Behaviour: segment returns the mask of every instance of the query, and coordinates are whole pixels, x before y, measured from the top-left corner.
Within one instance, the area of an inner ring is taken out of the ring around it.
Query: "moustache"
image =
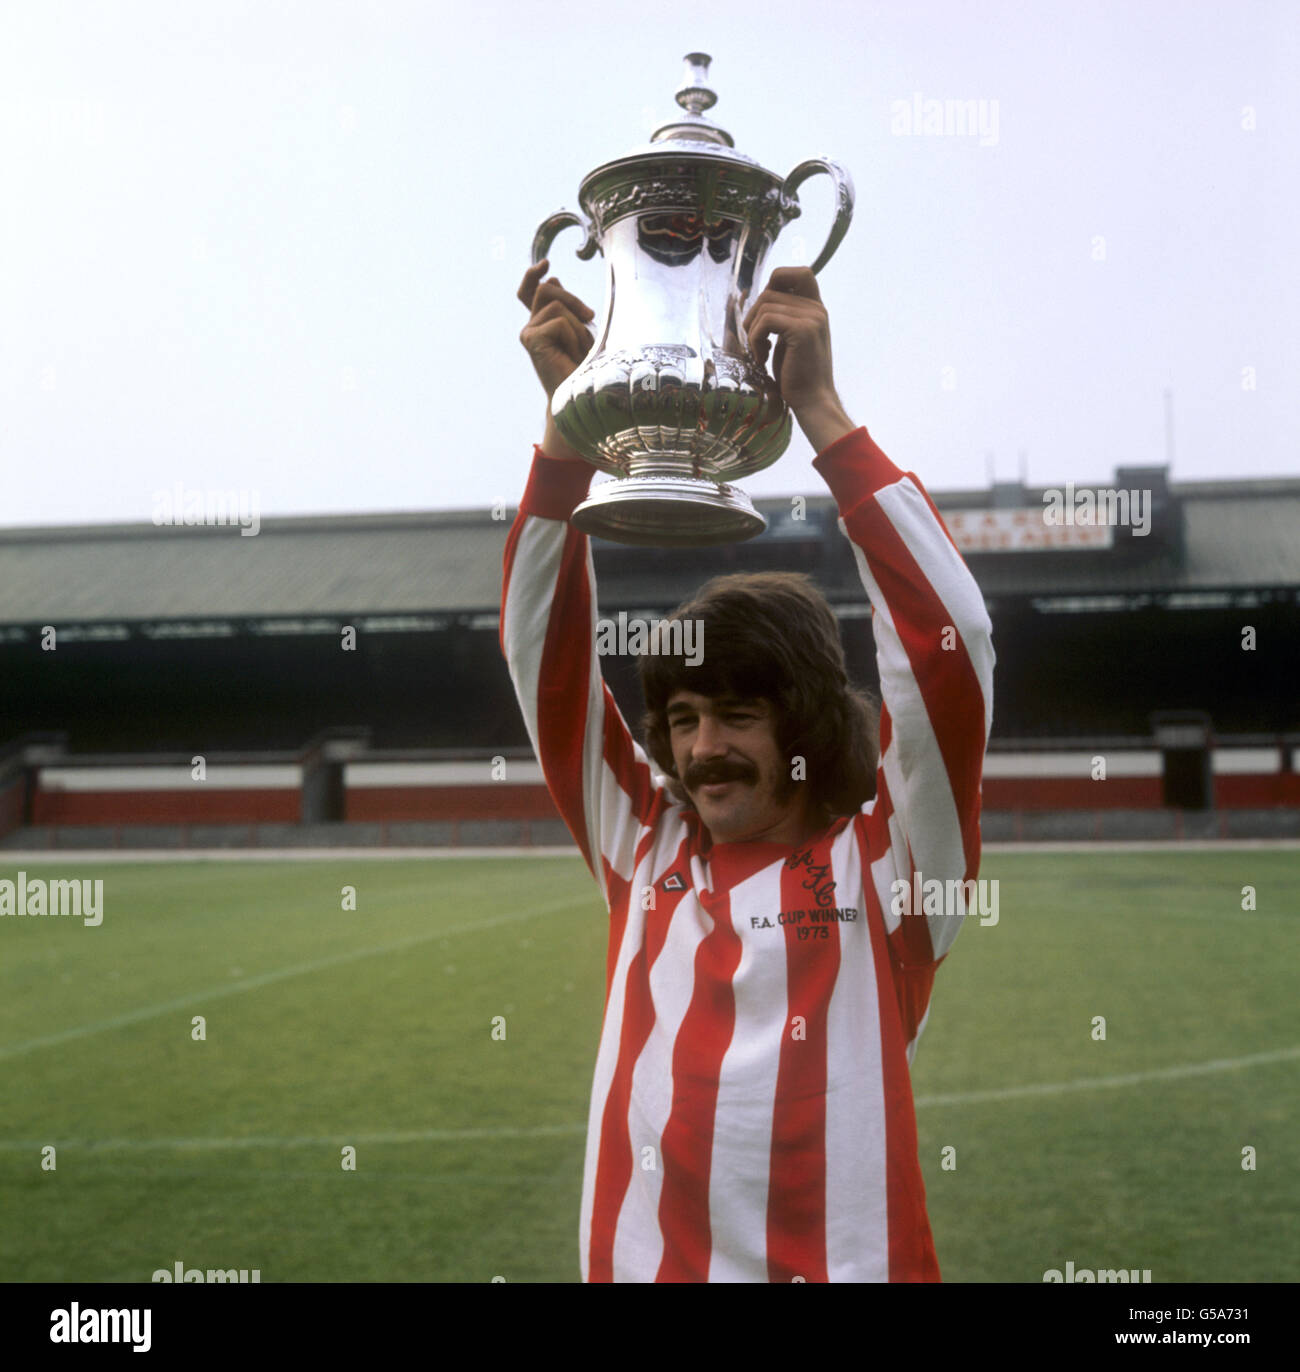
[[[734,781],[756,784],[758,779],[757,769],[754,765],[738,759],[720,759],[694,764],[688,767],[683,783],[689,791],[705,785]]]

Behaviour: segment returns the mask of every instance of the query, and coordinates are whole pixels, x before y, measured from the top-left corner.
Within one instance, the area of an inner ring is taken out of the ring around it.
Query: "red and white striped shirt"
[[[909,1065],[926,1018],[934,973],[959,929],[959,916],[895,914],[894,881],[976,879],[980,855],[980,781],[992,706],[992,629],[980,592],[917,477],[899,470],[861,427],[828,447],[814,462],[835,496],[872,607],[882,700],[877,796],[796,851],[770,843],[713,844],[697,813],[673,799],[628,729],[598,669],[594,575],[587,537],[566,523],[594,474],[586,463],[548,459],[539,448],[505,555],[500,641],[550,790],[605,897],[610,917],[605,1007],[591,1100],[580,1226],[581,1275],[587,1281],[938,1281],[919,1161]]]

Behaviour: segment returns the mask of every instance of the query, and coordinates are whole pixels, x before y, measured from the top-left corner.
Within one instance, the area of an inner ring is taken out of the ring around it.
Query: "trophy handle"
[[[573,226],[583,229],[585,233],[585,240],[575,255],[585,261],[593,257],[599,249],[593,224],[571,211],[561,210],[545,220],[536,231],[531,250],[531,264],[535,265],[547,257],[554,238],[565,228]]]
[[[804,161],[791,171],[780,189],[783,199],[788,197],[797,204],[796,190],[809,178],[822,171],[833,178],[836,189],[836,215],[824,246],[810,268],[815,275],[827,264],[847,232],[853,213],[855,194],[852,180],[847,170],[834,161],[822,158],[813,158]]]

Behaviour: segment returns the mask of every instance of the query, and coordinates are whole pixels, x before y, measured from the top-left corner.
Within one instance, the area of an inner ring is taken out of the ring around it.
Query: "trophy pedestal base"
[[[695,478],[650,476],[619,479],[599,485],[573,513],[570,522],[582,532],[614,542],[637,546],[698,547],[744,541],[762,532],[768,526],[744,492],[734,486]]]

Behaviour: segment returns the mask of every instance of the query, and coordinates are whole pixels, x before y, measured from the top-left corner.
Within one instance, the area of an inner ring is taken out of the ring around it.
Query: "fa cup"
[[[607,289],[591,352],[551,397],[553,421],[567,442],[590,463],[617,479],[596,485],[571,518],[586,533],[622,543],[678,547],[741,541],[767,526],[734,480],[772,465],[790,443],[791,417],[774,381],[753,354],[741,326],[769,251],[784,227],[801,213],[796,191],[811,175],[825,172],[836,186],[836,212],[826,243],[810,267],[815,274],[829,261],[850,225],[855,192],[847,170],[827,158],[805,159],[783,178],[736,150],[732,136],[703,116],[718,98],[707,84],[710,56],[691,52],[676,99],[683,113],[654,132],[649,144],[589,172],[579,187],[580,214],[561,209],[541,223],[532,246],[532,263],[549,258],[552,241],[565,228],[577,227],[585,234],[576,256],[587,261],[599,251],[607,263]]]

